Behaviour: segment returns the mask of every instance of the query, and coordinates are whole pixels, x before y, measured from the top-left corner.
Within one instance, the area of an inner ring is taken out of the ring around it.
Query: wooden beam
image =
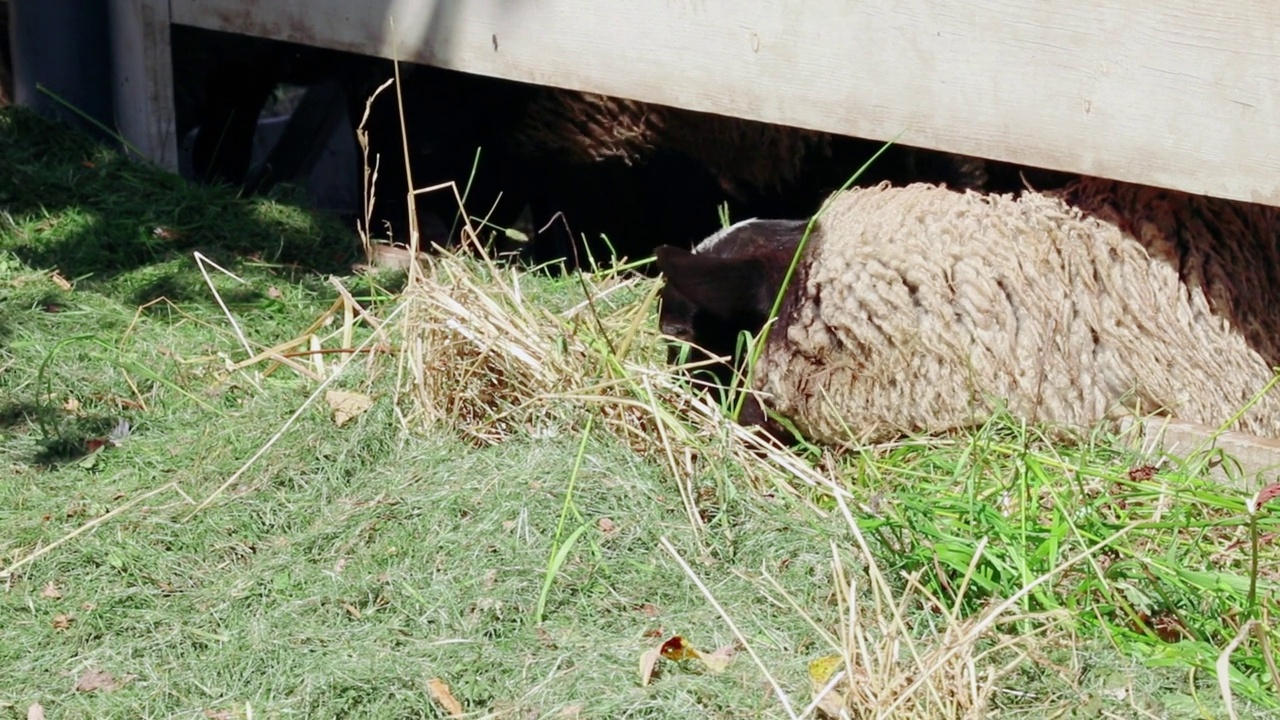
[[[171,0],[174,22],[439,65],[454,69],[882,140],[901,134],[901,143],[1280,206],[1280,4],[1270,0],[1073,0],[1069,2],[900,0],[892,3],[865,0],[229,0]]]
[[[170,35],[169,0],[110,0],[111,39],[114,80],[113,94],[116,122],[121,135],[144,156],[168,170],[177,171],[178,162]]]

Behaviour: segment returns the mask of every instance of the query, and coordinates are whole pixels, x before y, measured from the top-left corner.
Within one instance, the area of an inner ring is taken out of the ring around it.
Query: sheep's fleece
[[[1127,411],[1158,412],[1213,426],[1225,422],[1271,379],[1280,351],[1280,257],[1277,209],[1089,178],[1050,194],[986,195],[925,185],[857,189],[835,196],[813,232],[778,325],[771,334],[752,382],[770,405],[816,442],[875,441],[911,432],[937,432],[984,421],[1000,403],[1016,416],[1082,429]],[[1233,428],[1280,438],[1280,390],[1263,397]]]

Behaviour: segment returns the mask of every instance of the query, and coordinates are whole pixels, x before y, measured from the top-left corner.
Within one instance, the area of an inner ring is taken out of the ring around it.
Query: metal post
[[[9,0],[9,27],[13,69],[14,101],[49,117],[58,119],[102,139],[111,138],[93,120],[107,128],[113,128],[111,57],[108,41],[108,14],[106,4],[98,0]]]

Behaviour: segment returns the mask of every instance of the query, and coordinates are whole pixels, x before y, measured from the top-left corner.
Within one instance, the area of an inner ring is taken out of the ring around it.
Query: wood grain
[[[902,143],[1280,206],[1280,4],[1269,0],[1216,0],[1027,2],[1023,0],[898,0],[359,0],[171,0],[174,22],[434,64],[484,74],[882,140],[899,134]]]

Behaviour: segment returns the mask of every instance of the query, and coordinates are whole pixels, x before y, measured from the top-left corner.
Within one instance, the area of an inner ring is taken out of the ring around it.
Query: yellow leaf
[[[731,644],[720,648],[708,654],[701,654],[701,659],[711,673],[722,673],[728,666],[736,655],[737,649],[736,644]]]
[[[809,663],[808,670],[811,692],[815,696],[822,692],[835,673],[843,668],[843,658],[838,655],[828,655],[814,660]],[[834,687],[819,699],[816,707],[822,717],[840,718],[846,702],[847,678],[842,678]]]

